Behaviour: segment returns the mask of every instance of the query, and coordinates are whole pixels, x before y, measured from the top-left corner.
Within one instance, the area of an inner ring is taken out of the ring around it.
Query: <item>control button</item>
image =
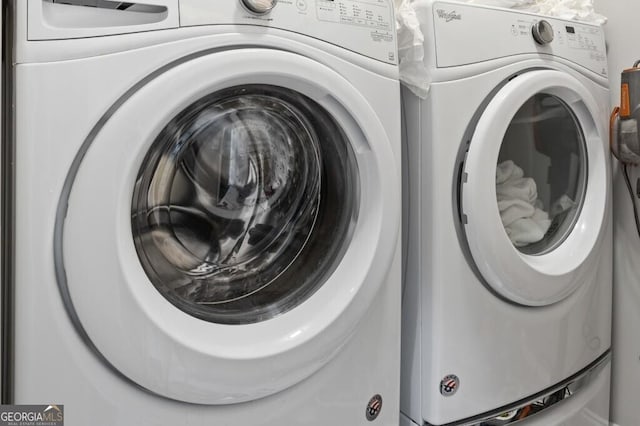
[[[240,0],[241,2],[250,12],[261,15],[269,13],[277,4],[277,0]]]
[[[307,8],[307,4],[305,0],[297,0],[296,2],[297,8],[301,11],[305,11]]]
[[[553,28],[549,22],[545,20],[540,20],[533,25],[532,30],[533,37],[536,42],[541,45],[549,44],[553,41],[554,37],[554,33]]]

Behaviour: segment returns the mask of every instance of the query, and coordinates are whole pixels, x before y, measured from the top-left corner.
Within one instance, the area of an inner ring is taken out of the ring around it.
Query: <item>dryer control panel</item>
[[[438,67],[450,67],[481,62],[488,60],[530,53],[548,54],[563,58],[580,65],[602,76],[607,76],[607,64],[604,31],[599,25],[563,20],[526,13],[450,2],[434,2],[433,7],[433,26],[434,38],[437,42],[435,48]]]
[[[276,0],[228,0],[224,1],[214,0],[180,0],[180,26],[191,26],[221,24],[238,24],[255,25],[283,29],[317,38],[369,57],[393,64],[397,64],[397,53],[393,6],[392,0]]]

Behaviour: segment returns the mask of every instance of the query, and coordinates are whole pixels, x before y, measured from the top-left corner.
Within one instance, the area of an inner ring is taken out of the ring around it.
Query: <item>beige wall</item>
[[[595,10],[606,16],[608,20],[605,28],[608,44],[608,56],[611,82],[612,102],[619,103],[619,92],[620,70],[631,67],[636,60],[640,59],[640,0],[595,0]]]
[[[619,426],[636,426],[640,424],[640,412],[637,406],[640,393],[640,240],[635,229],[631,201],[617,163],[614,159],[614,327],[611,420]],[[608,22],[605,27],[608,45],[608,55],[612,106],[619,104],[620,84],[620,71],[631,66],[640,58],[640,0],[595,0],[596,11],[608,17]],[[630,177],[635,190],[636,179],[640,176],[636,167],[631,169]]]

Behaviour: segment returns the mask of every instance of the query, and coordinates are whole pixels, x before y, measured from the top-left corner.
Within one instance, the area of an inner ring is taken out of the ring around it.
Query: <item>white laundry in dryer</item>
[[[15,13],[15,229],[13,307],[15,344],[10,348],[13,376],[7,401],[18,403],[64,404],[68,426],[93,425],[397,425],[399,408],[401,152],[399,87],[392,1],[145,0],[139,3],[102,0],[18,0],[11,3]],[[371,17],[362,25],[353,12]]]
[[[509,424],[582,426],[595,424],[606,425],[608,417],[612,265],[610,172],[607,124],[609,98],[604,34],[601,27],[513,11],[446,1],[414,1],[425,38],[425,65],[434,80],[426,99],[419,99],[407,90],[403,91],[406,132],[408,178],[405,202],[408,207],[406,277],[403,299],[403,360],[401,409],[403,425],[505,425]]]

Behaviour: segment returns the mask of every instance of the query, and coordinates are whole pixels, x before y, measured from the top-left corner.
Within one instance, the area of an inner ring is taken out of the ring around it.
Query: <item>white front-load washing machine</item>
[[[63,404],[67,425],[397,425],[399,408],[401,152],[399,87],[392,1],[324,0],[273,1],[148,0],[140,3],[99,0],[18,0],[13,2],[15,47],[14,90],[15,203],[12,295],[13,341],[6,359],[11,375],[4,401],[19,404]]]
[[[403,299],[403,360],[401,408],[403,425],[503,425],[519,422],[529,425],[606,425],[608,417],[612,266],[610,168],[608,149],[608,84],[604,37],[601,27],[512,11],[453,2],[414,1],[425,37],[425,65],[434,80],[424,101],[404,90],[408,176],[405,202],[408,207],[406,277]]]

